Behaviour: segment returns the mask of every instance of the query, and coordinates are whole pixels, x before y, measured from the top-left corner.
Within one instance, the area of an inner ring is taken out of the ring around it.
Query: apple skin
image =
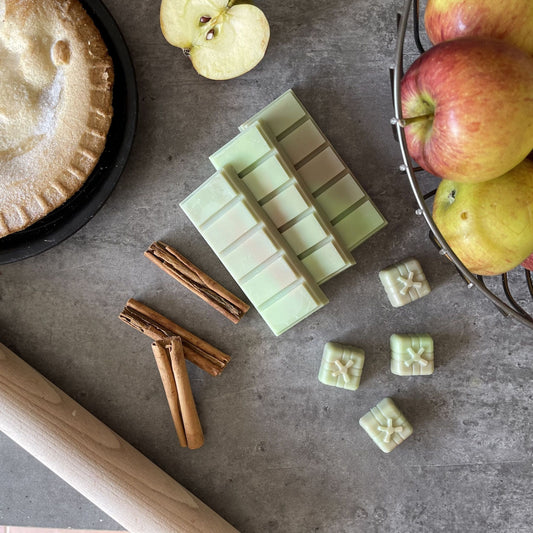
[[[532,254],[524,261],[521,263],[521,266],[531,271],[533,271],[533,254]]]
[[[533,161],[526,159],[516,167],[501,177],[489,181],[477,183],[463,183],[446,180],[441,181],[434,199],[433,216],[435,223],[450,247],[467,268],[473,273],[487,276],[500,274],[509,271],[517,266],[533,253]]]
[[[419,165],[436,176],[449,180],[466,182],[483,181],[501,176],[522,161],[533,148],[533,57],[513,46],[499,40],[467,37],[437,44],[419,57],[410,67],[402,80],[401,91],[403,118],[421,117],[407,124],[404,130],[410,155]]]
[[[521,48],[533,56],[533,2],[529,0],[428,0],[424,17],[426,32],[432,44],[467,36],[489,37],[503,40]]]

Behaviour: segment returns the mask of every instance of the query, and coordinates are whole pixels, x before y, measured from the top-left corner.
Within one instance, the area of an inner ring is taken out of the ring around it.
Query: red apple
[[[533,56],[533,0],[428,0],[424,16],[426,31],[430,41],[434,44],[464,36],[490,37],[504,40],[523,49]]]
[[[533,254],[532,254],[524,261],[521,263],[521,266],[531,271],[533,271]]]
[[[517,266],[533,253],[533,161],[526,159],[516,167],[501,177],[480,183],[464,183],[442,180],[435,196],[433,210],[434,221],[450,247],[467,268],[474,274],[487,275],[497,275],[508,271]]]
[[[411,66],[402,80],[401,94],[403,115],[406,120],[405,134],[410,154],[420,166],[439,177],[462,182],[483,181],[501,176],[522,161],[533,148],[533,57],[513,46],[498,40],[467,37],[437,44],[419,57]]]

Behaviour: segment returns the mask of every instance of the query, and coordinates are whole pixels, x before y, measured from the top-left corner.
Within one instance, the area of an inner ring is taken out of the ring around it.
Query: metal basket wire
[[[408,151],[405,135],[403,129],[405,125],[403,121],[401,101],[401,80],[403,76],[404,45],[411,11],[413,15],[412,24],[414,41],[419,52],[424,53],[419,31],[419,9],[418,0],[405,0],[403,11],[397,15],[397,41],[394,64],[390,70],[394,112],[394,116],[391,121],[395,138],[399,144],[403,162],[400,166],[400,170],[406,174],[418,206],[415,212],[418,216],[423,216],[430,229],[430,238],[439,250],[440,254],[452,262],[470,288],[476,287],[491,301],[504,316],[511,318],[533,330],[533,316],[524,309],[512,294],[509,276],[506,272],[501,277],[502,290],[505,301],[486,285],[494,286],[494,277],[487,279],[470,272],[458,258],[451,249],[437,227],[432,217],[428,203],[434,195],[436,190],[423,194],[416,174],[424,174],[424,170],[414,165]],[[523,270],[525,277],[526,294],[533,299],[533,283],[530,271],[519,266],[516,271]],[[513,271],[513,282],[515,279],[515,271]],[[522,289],[524,284],[519,284]]]

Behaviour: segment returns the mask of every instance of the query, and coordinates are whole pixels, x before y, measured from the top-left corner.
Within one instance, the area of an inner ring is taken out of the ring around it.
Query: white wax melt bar
[[[308,271],[279,233],[265,212],[258,204],[232,167],[224,167],[205,182],[185,199],[180,205],[184,211],[240,286],[249,299],[275,334],[279,335],[325,305],[328,300]]]

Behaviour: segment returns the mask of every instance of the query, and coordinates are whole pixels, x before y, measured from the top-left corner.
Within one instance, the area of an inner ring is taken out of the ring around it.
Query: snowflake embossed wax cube
[[[388,453],[412,434],[413,430],[411,425],[390,398],[386,398],[381,401],[360,419],[359,423],[383,452]]]
[[[433,373],[434,367],[434,350],[433,339],[428,334],[394,334],[390,337],[391,355],[391,372],[396,375],[407,376],[429,375]]]
[[[390,302],[393,307],[399,307],[418,299],[428,294],[431,290],[420,264],[415,258],[410,258],[393,265],[379,272],[379,277],[384,287]]]
[[[365,357],[363,350],[347,345],[331,342],[327,342],[324,348],[323,355],[318,377],[319,381],[325,384],[351,390],[356,390],[359,385]]]

